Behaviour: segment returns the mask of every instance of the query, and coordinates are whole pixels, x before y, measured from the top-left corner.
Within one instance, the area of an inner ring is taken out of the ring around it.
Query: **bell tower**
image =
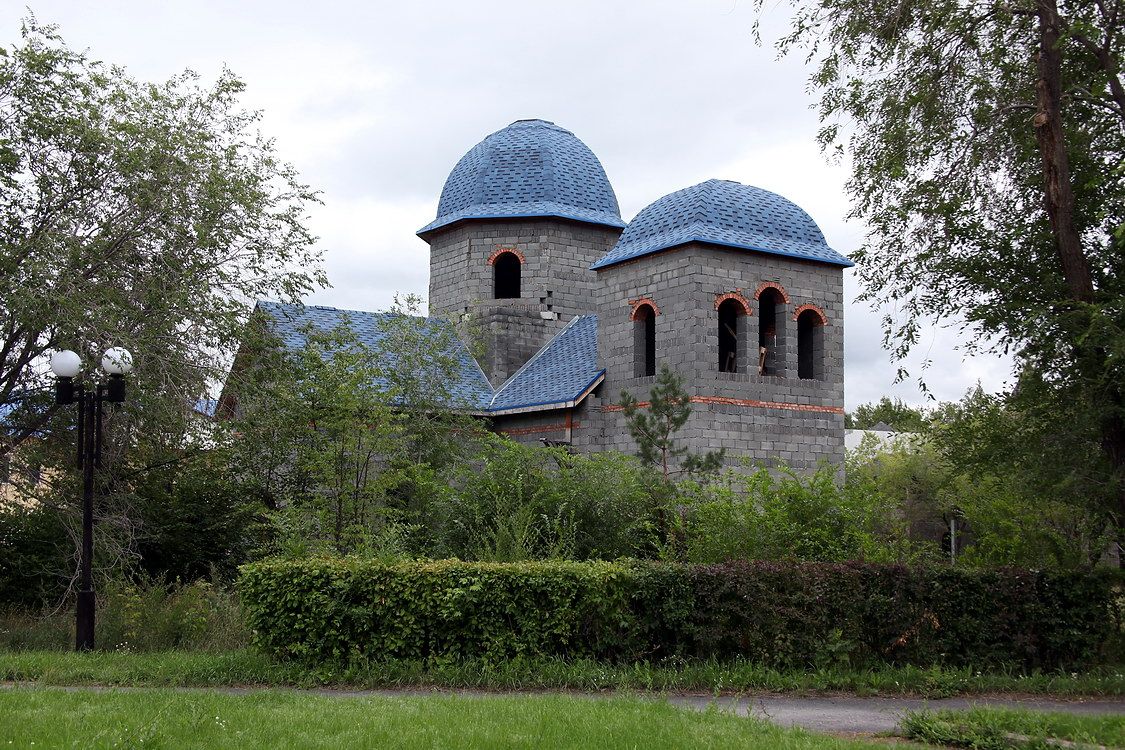
[[[477,143],[454,167],[443,188],[435,220],[417,232],[430,246],[429,314],[467,323],[466,330],[483,333],[485,352],[481,364],[494,388],[511,376],[574,317],[595,312],[597,275],[589,267],[615,244],[624,226],[614,192],[598,159],[573,133],[545,120],[519,120]]]

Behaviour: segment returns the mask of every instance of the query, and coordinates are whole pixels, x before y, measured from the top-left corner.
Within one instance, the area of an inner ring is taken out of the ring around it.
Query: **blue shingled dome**
[[[809,215],[794,203],[772,192],[730,181],[713,179],[663,196],[643,209],[627,226],[615,246],[591,267],[597,269],[691,242],[699,242],[845,266],[855,264],[828,246],[820,229]]]
[[[570,131],[543,120],[534,119],[517,121],[490,135],[470,150],[454,167],[443,188],[435,220],[418,231],[420,236],[462,220],[531,217],[558,217],[614,227],[624,227],[616,197],[600,162],[590,149]]]

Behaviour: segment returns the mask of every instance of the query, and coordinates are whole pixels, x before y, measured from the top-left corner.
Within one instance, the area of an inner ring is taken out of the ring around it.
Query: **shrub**
[[[153,579],[136,582],[110,581],[97,588],[96,643],[101,650],[144,651],[187,650],[192,651],[224,651],[247,647],[250,638],[238,600],[233,591],[202,581],[186,584],[167,584]],[[73,647],[74,612],[72,604],[36,612],[23,607],[0,611],[0,650],[45,649],[69,649]]]
[[[525,656],[583,657],[624,661],[677,657],[742,658],[781,667],[860,665],[880,663],[1073,668],[1096,662],[1117,623],[1112,576],[1015,571],[985,572],[865,564],[761,563],[694,565],[629,562],[576,562],[472,563],[457,561],[382,563],[354,558],[252,563],[244,567],[240,586],[249,624],[259,645],[270,654],[316,662],[361,659],[482,658],[495,661]]]
[[[614,452],[575,456],[564,449],[522,445],[506,439],[494,439],[483,445],[478,464],[469,471],[459,466],[447,492],[434,494],[435,499],[417,521],[433,530],[430,546],[416,551],[426,556],[445,556],[492,562],[515,562],[534,559],[608,559],[654,555],[660,542],[654,526],[665,487],[634,459]]]
[[[0,604],[9,605],[35,606],[54,599],[63,586],[63,576],[59,574],[67,569],[71,548],[65,527],[58,513],[42,507],[25,507],[16,505],[0,507]]]

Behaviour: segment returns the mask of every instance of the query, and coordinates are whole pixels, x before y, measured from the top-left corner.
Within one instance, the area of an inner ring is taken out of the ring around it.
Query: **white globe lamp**
[[[62,350],[52,353],[50,360],[50,366],[52,371],[57,377],[64,378],[72,378],[77,376],[81,367],[81,360],[78,354],[71,350]]]
[[[128,350],[122,347],[112,347],[105,352],[101,361],[101,367],[107,374],[120,376],[127,374],[132,371],[133,367],[132,355]]]

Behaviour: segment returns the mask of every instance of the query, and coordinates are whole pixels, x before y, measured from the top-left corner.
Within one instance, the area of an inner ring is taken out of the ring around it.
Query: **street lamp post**
[[[132,356],[125,348],[113,347],[106,351],[101,362],[101,368],[110,377],[105,381],[94,381],[88,389],[84,383],[74,383],[82,364],[79,355],[69,350],[55,352],[51,358],[51,368],[56,376],[56,403],[62,405],[78,403],[77,464],[82,473],[82,536],[79,565],[79,588],[76,612],[76,650],[86,651],[94,649],[95,611],[95,595],[92,576],[93,532],[94,470],[100,465],[101,457],[103,403],[122,403],[125,399],[125,377],[132,369]]]

